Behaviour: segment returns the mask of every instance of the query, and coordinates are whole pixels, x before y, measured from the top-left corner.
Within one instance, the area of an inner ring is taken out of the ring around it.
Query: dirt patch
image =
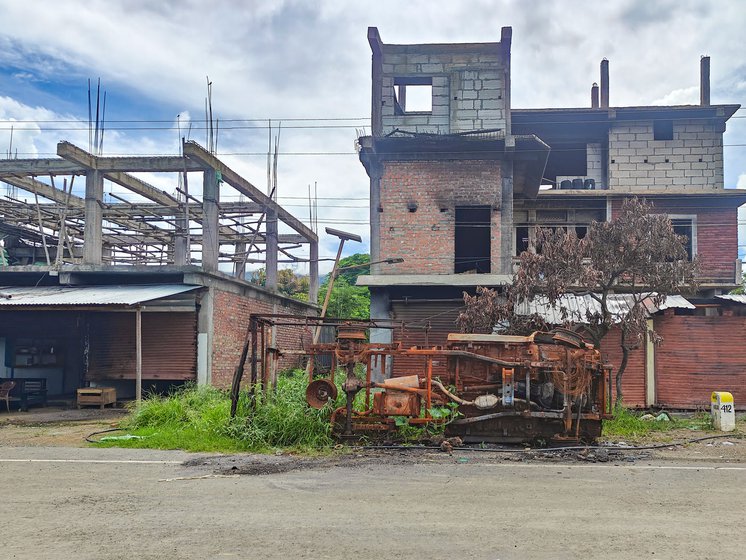
[[[39,409],[32,409],[28,412],[15,412],[0,415],[0,446],[28,446],[35,447],[44,446],[83,447],[88,445],[85,440],[86,436],[94,432],[116,427],[127,415],[129,411],[122,409],[73,409],[48,407]]]

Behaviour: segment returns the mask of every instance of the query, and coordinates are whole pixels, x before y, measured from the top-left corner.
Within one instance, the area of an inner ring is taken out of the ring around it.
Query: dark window
[[[688,257],[688,260],[692,260],[694,252],[693,237],[693,223],[691,219],[672,219],[671,221],[673,226],[674,232],[678,235],[686,238],[685,245]]]
[[[487,206],[477,206],[473,207],[455,207],[455,256],[454,273],[460,273],[474,271],[478,273],[491,273],[491,208]]]
[[[659,140],[663,141],[668,140],[673,140],[673,122],[670,120],[657,120],[653,122],[654,140]]]
[[[544,178],[551,182],[555,182],[558,176],[579,177],[583,177],[588,174],[587,163],[587,144],[567,141],[558,141],[550,153],[548,159],[544,174]],[[557,189],[561,185],[556,185]]]
[[[523,252],[528,250],[530,245],[529,230],[529,226],[520,226],[516,228],[516,238],[515,255],[519,255]]]

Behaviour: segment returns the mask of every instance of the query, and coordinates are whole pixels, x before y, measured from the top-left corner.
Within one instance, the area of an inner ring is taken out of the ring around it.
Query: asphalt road
[[[1,447],[0,452],[0,558],[63,559],[358,558],[383,560],[405,558],[531,559],[536,558],[737,558],[746,548],[743,513],[746,508],[746,464],[685,464],[649,461],[615,464],[517,462],[474,455],[425,454],[414,461],[396,456],[357,460],[263,475],[229,475],[231,464],[246,473],[246,464],[258,464],[250,457],[212,459],[178,452],[115,449],[29,448]]]

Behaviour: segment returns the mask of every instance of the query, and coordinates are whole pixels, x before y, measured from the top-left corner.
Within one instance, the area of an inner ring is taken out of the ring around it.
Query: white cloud
[[[700,94],[698,85],[686,88],[675,89],[662,97],[651,102],[652,105],[694,105],[699,104],[699,96]]]
[[[514,107],[590,106],[590,84],[599,81],[599,62],[604,56],[610,59],[610,96],[612,105],[697,103],[700,54],[712,56],[712,100],[737,102],[746,79],[740,46],[746,7],[737,0],[642,0],[550,2],[518,0],[459,2],[428,0],[351,3],[340,0],[251,2],[215,1],[208,5],[196,0],[93,0],[78,2],[0,0],[0,66],[17,75],[12,95],[0,89],[0,120],[74,119],[79,131],[55,131],[43,126],[26,131],[13,144],[32,155],[54,153],[56,143],[64,138],[86,148],[88,142],[85,100],[71,101],[64,92],[47,89],[43,107],[35,107],[33,87],[64,79],[69,83],[100,75],[110,95],[106,118],[161,120],[166,130],[122,130],[110,122],[103,151],[110,154],[178,154],[177,114],[182,134],[204,144],[205,76],[213,82],[213,109],[220,120],[219,149],[221,158],[260,188],[266,185],[267,131],[263,122],[236,122],[231,119],[284,119],[279,166],[279,196],[306,197],[308,185],[318,181],[320,221],[367,236],[368,208],[339,208],[345,205],[365,205],[369,180],[351,149],[356,127],[370,126],[367,120],[352,121],[349,128],[312,128],[338,124],[332,118],[370,116],[370,51],[366,36],[367,25],[377,25],[385,43],[498,41],[501,26],[513,26],[512,102]],[[726,148],[726,184],[741,183],[746,165],[743,147]],[[729,122],[726,144],[744,144],[746,133],[736,120]],[[176,176],[146,176],[157,187],[174,192]],[[53,95],[81,108],[73,118],[53,103]],[[7,132],[0,123],[0,155],[6,150]],[[289,207],[302,219],[307,220],[307,207]],[[323,119],[301,124],[288,118]],[[302,199],[281,199],[288,204],[302,204]],[[290,155],[317,152],[325,155]]]

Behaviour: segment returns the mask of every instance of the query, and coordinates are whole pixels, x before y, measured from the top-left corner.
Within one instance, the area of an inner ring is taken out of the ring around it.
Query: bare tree
[[[496,326],[511,334],[527,334],[547,327],[541,316],[518,313],[521,306],[537,297],[560,313],[566,326],[583,329],[597,348],[615,323],[620,327],[622,359],[616,374],[617,403],[622,401],[622,377],[627,365],[630,351],[640,346],[648,330],[646,321],[649,309],[658,309],[665,301],[667,295],[680,293],[685,289],[693,289],[697,263],[689,260],[685,245],[686,237],[677,235],[668,216],[653,213],[652,205],[635,197],[624,201],[619,215],[612,221],[591,223],[585,237],[580,240],[573,230],[538,228],[534,246],[520,255],[520,263],[511,283],[500,293],[488,288],[478,288],[476,296],[464,294],[465,308],[458,319],[461,329],[468,332],[490,332]],[[574,316],[566,298],[569,294],[586,295],[598,304],[585,309],[585,317]],[[663,340],[654,332],[649,332],[651,339],[656,344]],[[625,294],[621,308],[618,296],[612,294]]]

